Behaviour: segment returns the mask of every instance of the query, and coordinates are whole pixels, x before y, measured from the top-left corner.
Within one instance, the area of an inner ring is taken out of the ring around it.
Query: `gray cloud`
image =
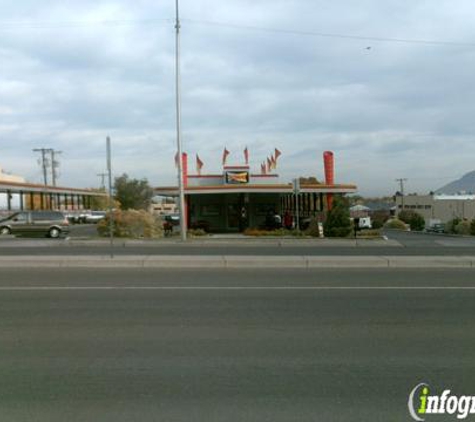
[[[474,45],[437,45],[305,35],[217,25],[208,22],[358,36],[422,40],[456,41],[468,44],[475,42],[474,9],[468,0],[456,2],[366,1],[351,3],[344,1],[240,1],[182,0],[182,57],[183,143],[192,160],[198,152],[208,171],[218,171],[222,149],[226,144],[238,161],[246,144],[251,149],[251,163],[257,168],[275,146],[284,151],[278,167],[285,179],[308,173],[322,177],[321,153],[328,149],[336,151],[338,182],[356,182],[364,194],[391,193],[396,189],[394,177],[407,177],[414,188],[425,192],[443,184],[436,177],[457,177],[473,168],[471,142],[475,130],[472,73],[475,57]],[[0,132],[3,167],[37,182],[42,179],[32,148],[45,146],[63,150],[61,184],[76,186],[97,186],[100,180],[94,175],[105,169],[104,145],[107,134],[113,138],[115,172],[146,178],[156,185],[176,182],[173,160],[175,144],[173,5],[142,0],[132,3],[123,1],[66,3],[25,1],[4,6],[0,26]]]

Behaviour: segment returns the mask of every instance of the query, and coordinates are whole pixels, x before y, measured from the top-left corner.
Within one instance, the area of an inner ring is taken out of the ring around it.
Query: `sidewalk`
[[[378,247],[382,246],[387,247],[403,247],[397,240],[377,238],[371,239],[304,238],[286,237],[250,237],[239,235],[217,235],[215,236],[190,238],[185,242],[176,237],[171,238],[149,239],[127,239],[115,238],[113,242],[113,246],[120,247],[134,246],[165,247],[172,246],[176,247],[183,246],[198,246],[202,247],[211,246],[234,246],[238,247],[257,246],[282,246],[289,247],[293,246],[304,247]],[[55,239],[37,238],[33,239],[23,238],[13,238],[9,236],[0,236],[0,247],[37,247],[80,246],[101,247],[110,246],[110,239],[104,238],[77,238]]]

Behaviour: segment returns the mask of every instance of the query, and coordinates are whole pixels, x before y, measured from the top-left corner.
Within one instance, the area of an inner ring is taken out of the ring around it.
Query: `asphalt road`
[[[144,421],[254,421],[258,422],[319,421],[408,421],[407,401],[410,390],[421,381],[429,383],[433,391],[446,387],[460,395],[475,395],[475,314],[474,310],[475,281],[471,270],[428,270],[277,271],[211,271],[91,270],[1,269],[0,283],[0,419],[10,422],[37,421]]]
[[[250,239],[246,241],[242,239],[226,239],[207,241],[199,238],[183,244],[176,240],[164,240],[139,244],[132,242],[127,243],[120,239],[116,239],[114,248],[110,248],[108,242],[103,239],[101,244],[96,244],[92,241],[84,241],[81,245],[77,240],[85,233],[95,229],[94,225],[72,226],[71,240],[61,239],[34,238],[30,239],[22,238],[0,238],[0,255],[8,256],[17,255],[43,255],[47,256],[74,255],[136,255],[230,255],[263,256],[267,255],[280,256],[429,256],[475,256],[475,237],[460,237],[431,234],[392,231],[385,233],[390,241],[359,241],[355,244],[352,240],[321,241],[317,240],[306,244],[297,240],[292,244],[281,243],[274,239]]]

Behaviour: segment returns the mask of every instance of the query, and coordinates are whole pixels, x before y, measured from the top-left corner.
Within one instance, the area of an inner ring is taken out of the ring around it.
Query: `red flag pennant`
[[[230,153],[225,146],[223,153],[222,159],[222,163],[223,167],[226,163],[227,158]]]
[[[272,162],[270,158],[268,156],[267,161],[267,172],[270,173],[272,168]]]
[[[244,150],[244,152],[245,164],[248,165],[249,163],[249,152],[247,146],[246,147]]]
[[[197,153],[196,158],[196,166],[198,174],[201,174],[201,170],[204,164],[199,157]]]
[[[275,150],[275,151],[274,155],[276,160],[280,157],[281,153],[276,147]]]
[[[273,156],[271,156],[271,167],[272,169],[276,169],[276,158]]]

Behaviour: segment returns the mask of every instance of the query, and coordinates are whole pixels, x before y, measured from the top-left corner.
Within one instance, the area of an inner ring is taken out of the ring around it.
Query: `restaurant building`
[[[357,188],[354,184],[334,184],[334,170],[333,153],[328,151],[324,153],[325,175],[325,183],[320,183],[314,178],[304,180],[297,178],[292,181],[283,181],[275,171],[277,160],[280,153],[277,149],[272,158],[262,165],[260,172],[252,172],[245,152],[245,165],[226,165],[225,154],[223,156],[222,172],[218,174],[201,174],[202,163],[197,155],[197,173],[192,175],[188,171],[188,155],[184,153],[182,159],[185,201],[188,227],[202,227],[211,232],[241,232],[248,228],[264,228],[269,215],[276,214],[283,217],[288,214],[296,221],[298,216],[299,221],[315,217],[323,222],[327,210],[331,207],[333,195],[342,195],[356,192]],[[155,195],[173,197],[179,197],[179,187],[155,187]]]

